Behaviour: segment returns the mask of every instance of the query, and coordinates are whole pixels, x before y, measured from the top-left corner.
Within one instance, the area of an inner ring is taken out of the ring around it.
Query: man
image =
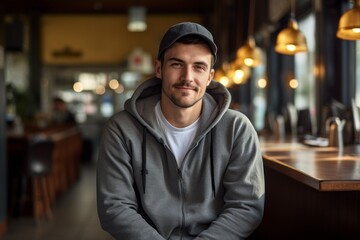
[[[262,160],[256,132],[247,118],[239,112],[229,109],[231,98],[229,92],[220,84],[212,80],[214,73],[213,65],[216,59],[217,48],[209,31],[199,24],[188,22],[173,25],[166,33],[161,41],[155,67],[155,77],[146,81],[140,85],[125,105],[125,110],[112,117],[104,128],[99,155],[97,186],[99,217],[103,228],[117,239],[131,240],[148,239],[212,239],[216,240],[233,239],[244,239],[258,226],[262,219],[264,202],[264,181]]]
[[[69,111],[64,100],[59,97],[55,97],[53,100],[53,122],[57,124],[76,124],[76,120],[74,115]]]

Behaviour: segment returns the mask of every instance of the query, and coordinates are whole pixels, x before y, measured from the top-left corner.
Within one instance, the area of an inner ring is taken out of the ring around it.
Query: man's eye
[[[195,69],[198,71],[205,71],[206,70],[205,66],[199,65],[195,65]]]
[[[177,62],[173,62],[172,64],[171,62],[171,66],[176,68],[180,68],[182,65],[181,64]]]

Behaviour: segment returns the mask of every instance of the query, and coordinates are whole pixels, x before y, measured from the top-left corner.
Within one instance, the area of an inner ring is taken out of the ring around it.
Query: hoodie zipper
[[[184,187],[183,181],[182,172],[178,167],[179,184],[180,185],[179,188],[181,204],[181,212],[182,216],[180,230],[180,239],[182,239],[183,231],[185,225],[185,221],[184,204],[184,198],[183,196],[184,192],[183,185]]]

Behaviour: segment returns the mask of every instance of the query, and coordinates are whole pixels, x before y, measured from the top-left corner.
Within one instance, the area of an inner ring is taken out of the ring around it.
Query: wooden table
[[[346,146],[343,152],[339,153],[337,148],[323,147],[311,147],[295,141],[260,139],[263,156],[266,186],[266,196],[264,218],[260,226],[249,239],[360,239],[360,146]]]
[[[338,149],[333,147],[310,147],[298,142],[262,140],[261,145],[263,156],[265,166],[277,171],[311,187],[320,191],[360,191],[360,145],[346,146],[341,154]]]

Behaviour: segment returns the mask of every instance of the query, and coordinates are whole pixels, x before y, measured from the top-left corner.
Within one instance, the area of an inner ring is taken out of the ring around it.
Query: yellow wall
[[[183,21],[188,21],[201,22],[201,15],[149,15],[147,18],[148,28],[145,32],[137,33],[131,33],[127,31],[127,15],[45,15],[42,19],[42,59],[44,64],[79,64],[83,65],[106,64],[119,64],[125,61],[134,48],[140,47],[146,52],[150,53],[153,59],[155,58],[160,40],[167,28],[175,23]],[[66,47],[70,47],[73,50],[82,52],[82,57],[54,57],[52,52],[62,50]]]

